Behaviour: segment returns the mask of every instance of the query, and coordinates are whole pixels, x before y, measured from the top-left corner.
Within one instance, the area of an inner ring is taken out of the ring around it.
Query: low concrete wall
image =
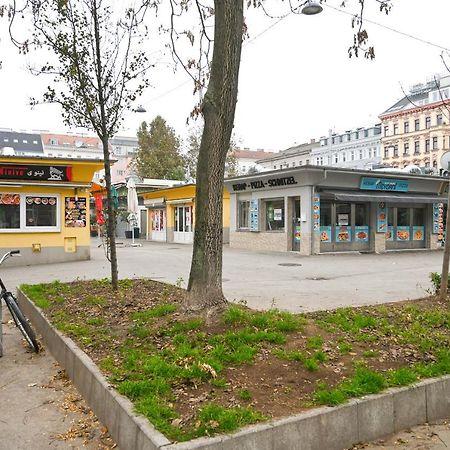
[[[323,407],[283,419],[247,427],[236,433],[209,438],[201,438],[189,442],[172,444],[144,418],[133,413],[131,402],[113,390],[90,358],[74,344],[72,340],[63,336],[51,326],[47,320],[25,295],[19,291],[19,303],[43,339],[51,353],[65,369],[75,385],[102,422],[108,427],[110,433],[122,450],[151,450],[155,449],[178,450],[192,450],[196,449],[211,450],[339,450],[350,447],[356,443],[377,439],[407,428],[420,424],[450,417],[450,376],[427,380],[408,387],[388,390],[384,393],[350,401],[346,404],[335,408]]]
[[[21,254],[21,257],[10,258],[8,261],[8,267],[44,264],[79,261],[84,260],[90,260],[90,246],[77,246],[77,251],[73,253],[65,252],[63,247],[47,247],[43,246],[40,252],[33,252],[29,247],[23,248],[18,247],[4,248],[0,249],[2,253],[12,250],[20,250]]]
[[[260,232],[238,231],[230,231],[230,247],[235,248],[264,251],[276,251],[278,252],[287,251],[288,247],[287,234],[284,232]]]

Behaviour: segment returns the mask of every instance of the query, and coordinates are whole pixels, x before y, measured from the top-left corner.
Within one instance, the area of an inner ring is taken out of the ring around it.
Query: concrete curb
[[[108,428],[111,435],[122,450],[196,450],[288,450],[341,450],[357,443],[377,439],[413,426],[450,417],[450,375],[435,379],[429,379],[408,387],[391,389],[383,393],[349,401],[344,405],[336,407],[322,407],[286,418],[247,427],[235,433],[211,438],[200,438],[189,442],[173,444],[143,417],[135,414],[130,401],[116,392],[107,382],[93,361],[69,338],[65,337],[54,328],[35,305],[19,289],[18,294],[19,304],[45,342],[50,352],[65,369],[75,385],[99,418]]]

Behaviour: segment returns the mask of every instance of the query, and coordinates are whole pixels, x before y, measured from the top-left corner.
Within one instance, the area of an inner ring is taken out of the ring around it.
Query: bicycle
[[[0,308],[2,298],[5,302],[16,325],[19,329],[33,352],[38,353],[39,349],[38,343],[34,332],[21,310],[13,293],[7,290],[1,278],[0,279]],[[5,253],[0,260],[0,266],[8,257],[16,255],[20,255],[19,249]]]

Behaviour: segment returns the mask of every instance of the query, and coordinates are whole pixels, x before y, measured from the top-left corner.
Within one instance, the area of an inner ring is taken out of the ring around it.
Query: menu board
[[[354,238],[355,242],[369,242],[369,227],[367,226],[355,226],[355,236]]]
[[[399,241],[409,241],[410,239],[410,227],[408,226],[399,226],[397,227],[396,240]]]
[[[389,226],[388,225],[386,235],[385,234],[387,242],[388,241],[393,241],[394,239],[394,228],[393,226]]]
[[[444,212],[444,204],[442,203],[433,203],[433,226],[432,230],[433,234],[437,234],[439,235],[438,239],[441,240],[443,239],[444,225],[444,220],[443,216]]]
[[[336,226],[336,242],[351,242],[351,228],[347,226]]]
[[[425,237],[425,228],[422,226],[414,226],[413,229],[413,240],[416,241],[423,241]]]
[[[301,238],[301,227],[300,225],[296,225],[295,228],[295,234],[294,236],[295,242],[300,242]]]
[[[318,234],[323,232],[322,231],[320,225],[320,195],[316,193],[313,197],[313,231]],[[331,241],[331,237],[330,238],[330,243]],[[331,236],[331,232],[330,235]]]
[[[381,233],[387,231],[387,208],[385,203],[383,202],[379,202],[377,206],[377,232]]]
[[[255,232],[259,231],[259,208],[258,201],[257,199],[255,200],[251,200],[250,203],[250,231]]]
[[[86,227],[87,201],[86,197],[77,197],[79,198],[71,197],[65,197],[65,227]]]
[[[332,242],[331,236],[332,234],[332,227],[330,226],[324,226],[320,227],[320,240],[321,242],[330,243]]]

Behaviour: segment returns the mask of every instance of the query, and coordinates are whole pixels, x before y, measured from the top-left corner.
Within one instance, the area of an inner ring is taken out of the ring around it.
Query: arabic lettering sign
[[[365,190],[381,191],[400,192],[408,192],[409,186],[409,181],[405,180],[376,178],[362,177],[360,185],[360,189]]]
[[[382,233],[387,231],[387,208],[385,203],[383,202],[379,202],[377,206],[377,231],[378,233]]]
[[[86,227],[87,207],[87,199],[84,197],[77,197],[79,198],[71,197],[65,197],[65,227]]]
[[[0,164],[0,179],[25,180],[61,181],[72,181],[72,166],[47,165],[49,166],[26,164],[21,165],[7,164]]]

